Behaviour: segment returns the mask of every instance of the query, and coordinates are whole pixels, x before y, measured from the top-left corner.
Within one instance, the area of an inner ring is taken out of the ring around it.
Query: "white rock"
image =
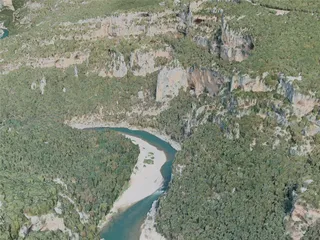
[[[181,67],[171,68],[165,67],[159,72],[157,82],[156,98],[156,101],[161,102],[169,101],[171,99],[179,94],[179,90],[181,89],[185,90],[188,86],[187,76],[187,72]]]
[[[301,193],[305,192],[306,190],[307,192],[307,188],[303,187],[300,188]]]
[[[42,96],[44,94],[44,90],[46,85],[46,80],[44,77],[40,82],[40,89]]]
[[[144,95],[143,91],[139,91],[138,94],[138,98],[142,100],[144,100]]]
[[[32,90],[35,90],[37,86],[38,85],[34,82],[32,82],[31,87]]]
[[[125,62],[124,57],[121,53],[112,53],[111,57],[112,57],[111,63],[107,64],[107,68],[109,68],[109,70],[107,74],[108,76],[113,77],[121,78],[127,75],[128,70]]]

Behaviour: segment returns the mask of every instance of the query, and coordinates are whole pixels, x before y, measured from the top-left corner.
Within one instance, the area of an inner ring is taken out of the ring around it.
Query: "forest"
[[[157,229],[168,239],[266,239],[292,239],[286,232],[286,216],[290,215],[296,200],[291,193],[295,190],[300,198],[307,197],[307,192],[302,193],[298,190],[306,179],[311,178],[314,182],[313,188],[319,187],[320,179],[318,172],[320,162],[312,163],[305,157],[294,156],[289,153],[288,147],[290,143],[283,139],[277,147],[273,147],[274,136],[271,130],[276,123],[271,119],[264,120],[257,116],[248,116],[240,120],[240,135],[238,139],[231,140],[224,137],[224,130],[216,124],[208,123],[198,128],[196,132],[184,142],[182,151],[178,153],[174,165],[184,166],[182,173],[175,172],[168,194],[160,200],[160,205]],[[316,228],[311,228],[303,239],[316,239]],[[256,145],[250,149],[254,138]],[[314,190],[310,190],[309,196],[313,196]],[[320,204],[317,196],[314,202]],[[319,159],[316,152],[314,158]]]
[[[80,239],[98,239],[98,222],[108,213],[114,201],[125,188],[140,150],[123,136],[111,131],[76,130],[64,125],[65,121],[75,117],[98,115],[104,121],[121,122],[125,120],[137,126],[157,128],[184,145],[174,163],[174,174],[168,193],[161,197],[156,229],[169,240],[210,240],[214,239],[283,240],[291,239],[288,227],[290,217],[298,200],[315,209],[320,207],[319,182],[320,135],[305,136],[311,124],[320,120],[320,114],[318,105],[306,116],[300,118],[293,115],[293,108],[288,98],[277,91],[280,73],[289,76],[303,76],[301,81],[293,81],[294,90],[319,99],[319,65],[320,47],[319,0],[274,0],[206,1],[194,14],[199,20],[188,32],[123,38],[105,38],[89,41],[57,38],[66,31],[60,24],[76,22],[92,18],[116,17],[123,13],[142,11],[149,18],[153,12],[172,10],[166,19],[173,22],[187,9],[190,1],[182,0],[178,5],[172,0],[159,1],[139,0],[135,1],[115,0],[104,2],[99,0],[83,1],[31,1],[27,3],[40,3],[40,8],[23,7],[25,0],[13,0],[15,12],[5,9],[0,14],[0,20],[10,31],[10,36],[0,41],[0,65],[12,64],[19,67],[0,76],[0,240],[17,239],[21,228],[32,224],[26,216],[38,216],[54,213],[63,219],[66,228],[80,235]],[[144,76],[134,76],[131,70],[122,78],[98,76],[97,69],[104,68],[112,60],[110,53],[122,53],[128,65],[132,52],[138,49],[159,49],[164,46],[172,48],[172,58],[188,71],[192,68],[219,72],[227,77],[244,74],[254,77],[269,74],[262,82],[271,88],[270,92],[244,92],[240,87],[230,92],[230,82],[224,83],[222,91],[216,96],[210,96],[206,90],[199,96],[193,95],[190,86],[186,92],[182,91],[157,115],[146,115],[138,110],[158,110],[163,107],[155,99],[158,71]],[[247,59],[241,62],[229,62],[212,53],[208,46],[198,46],[197,37],[207,38],[208,42],[219,38],[223,16],[234,33],[253,37],[254,48]],[[67,58],[72,52],[91,52],[87,61],[61,69],[27,66],[29,59],[40,60],[54,56]],[[68,232],[54,231],[37,232],[31,231],[26,239],[69,239]],[[303,240],[319,239],[319,222],[307,227]],[[91,28],[99,29],[99,23],[67,29],[69,35],[84,34]],[[303,145],[306,139],[312,144],[312,153],[296,155],[291,147]],[[300,191],[311,178],[312,182],[306,191]],[[139,98],[138,92],[143,92],[143,100]]]
[[[0,134],[1,143],[0,152],[0,178],[1,182],[0,195],[1,207],[0,214],[3,224],[0,225],[1,239],[16,239],[20,228],[25,225],[29,228],[30,224],[26,216],[39,216],[52,212],[58,201],[62,204],[62,215],[66,227],[78,233],[83,237],[91,239],[98,237],[98,231],[97,226],[100,220],[107,214],[113,203],[122,191],[129,179],[140,149],[123,136],[115,132],[102,130],[98,132],[94,130],[86,131],[75,130],[62,124],[43,120],[41,123],[32,121],[23,124],[18,121],[8,120],[1,123]],[[79,216],[75,209],[88,214],[88,221],[86,225],[81,224]],[[76,203],[71,205],[70,200],[61,196],[66,195]],[[37,239],[37,234],[33,234],[31,239]],[[61,179],[57,184],[56,179]],[[38,234],[39,238],[43,236]]]

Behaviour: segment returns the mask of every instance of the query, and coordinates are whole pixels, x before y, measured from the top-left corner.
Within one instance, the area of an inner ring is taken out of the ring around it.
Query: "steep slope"
[[[32,124],[55,136],[62,145],[66,142],[90,141],[90,137],[63,127],[60,122],[123,122],[142,127],[153,127],[182,143],[183,147],[174,164],[174,179],[168,194],[161,199],[156,220],[157,229],[168,239],[309,239],[317,234],[319,205],[318,191],[319,183],[318,175],[320,118],[319,107],[319,29],[318,1],[237,1],[170,1],[97,1],[67,1],[35,0],[23,2],[12,1],[14,9],[3,8],[0,21],[9,29],[10,36],[0,40],[0,121],[5,135],[11,129],[18,134],[12,141],[22,141],[18,149],[28,149],[32,143],[29,136],[40,142],[45,141],[42,134],[29,134],[39,131],[32,127],[30,131],[24,130]],[[93,215],[91,223],[80,222],[74,207],[70,222],[65,222],[66,229],[77,226],[74,232],[87,239],[94,239],[98,218],[104,216],[131,172],[124,172],[118,175],[111,174],[114,178],[110,202],[93,206],[86,202]],[[47,215],[60,197],[54,192],[53,175],[44,183],[32,178],[35,185],[48,184],[41,194],[53,193],[54,200],[39,213]],[[12,148],[7,140],[0,149],[11,158],[4,158],[1,167],[8,164],[21,156],[10,155]],[[48,169],[27,160],[24,166],[37,176],[45,173]],[[25,222],[29,224],[30,220],[19,211],[17,222],[9,226],[15,235]],[[130,151],[119,152],[110,145],[109,148],[113,154],[112,163],[122,154],[129,157]],[[46,237],[59,238],[50,233],[31,233],[28,238]],[[112,135],[109,140],[122,143],[120,136]],[[64,156],[68,154],[68,147],[56,150]],[[72,194],[76,197],[85,192],[76,189]],[[45,125],[53,125],[58,129],[56,133]],[[84,165],[78,170],[83,173],[89,166]],[[51,149],[46,149],[42,154],[50,154]],[[15,177],[13,168],[9,175]],[[26,209],[23,203],[18,209]],[[134,148],[124,143],[129,150]],[[77,209],[84,206],[76,203]],[[92,191],[100,189],[96,185]],[[8,233],[7,227],[2,230]]]

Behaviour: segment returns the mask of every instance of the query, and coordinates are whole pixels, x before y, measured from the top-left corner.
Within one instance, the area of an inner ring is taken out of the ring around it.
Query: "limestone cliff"
[[[292,104],[295,115],[301,117],[309,113],[313,110],[315,106],[319,104],[318,100],[313,96],[312,92],[311,92],[307,95],[300,93],[299,90],[298,86],[293,83],[296,81],[303,81],[302,77],[301,76],[295,77],[285,76],[284,74],[280,74],[279,79],[279,83],[277,91],[281,94],[283,94],[290,102]]]
[[[231,77],[230,82],[230,91],[232,91],[236,89],[241,89],[246,92],[250,91],[255,92],[267,92],[273,90],[268,86],[264,83],[264,79],[268,76],[268,73],[265,73],[261,76],[252,77],[248,74],[244,74],[236,73]]]
[[[187,78],[187,74],[186,70],[181,67],[164,67],[159,73],[157,81],[156,100],[156,101],[161,102],[165,102],[171,99],[179,94],[179,90],[182,89],[186,90],[188,86]]]
[[[9,9],[14,11],[14,9],[13,5],[12,0],[0,0],[0,9],[5,8]]]
[[[252,37],[249,35],[243,34],[230,29],[224,17],[222,19],[221,36],[218,40],[218,44],[217,48],[219,52],[219,56],[223,59],[231,62],[233,61],[240,62],[248,58],[251,50],[253,50],[254,46]]]
[[[159,70],[160,69],[162,64],[167,62],[168,61],[172,58],[171,54],[171,50],[168,46],[166,49],[162,50],[161,49],[148,51],[147,49],[138,49],[131,53],[130,60],[130,67],[132,71],[135,76],[146,76],[146,75],[154,72]],[[160,61],[162,60],[163,62]]]
[[[218,72],[205,69],[193,68],[189,68],[188,81],[191,90],[194,90],[196,95],[198,96],[204,92],[207,92],[212,96],[216,95],[219,91],[225,82],[225,81],[224,77],[220,74]]]

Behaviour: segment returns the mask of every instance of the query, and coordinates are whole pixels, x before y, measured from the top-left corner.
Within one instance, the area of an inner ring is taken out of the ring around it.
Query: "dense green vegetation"
[[[98,223],[107,213],[115,200],[126,185],[137,158],[138,148],[123,137],[112,132],[102,133],[74,130],[60,123],[74,116],[99,113],[102,117],[108,115],[109,119],[116,120],[124,117],[125,112],[131,111],[132,106],[140,102],[137,95],[138,91],[152,92],[152,98],[155,91],[156,75],[145,77],[135,77],[130,74],[122,79],[100,77],[90,71],[96,67],[105,67],[100,63],[108,61],[108,51],[121,51],[127,59],[130,54],[139,45],[123,40],[117,47],[113,41],[98,41],[91,44],[92,53],[87,63],[77,66],[78,77],[74,75],[74,66],[64,70],[52,68],[40,69],[25,67],[0,77],[0,121],[1,125],[0,130],[0,178],[2,186],[0,190],[1,212],[0,239],[16,239],[20,228],[24,225],[29,227],[30,223],[25,215],[41,215],[51,213],[58,202],[62,204],[62,214],[58,216],[63,218],[65,226],[85,239],[98,239]],[[17,24],[15,31],[10,27],[10,34],[15,35],[0,42],[1,46],[9,50],[2,52],[2,64],[11,63],[19,57],[23,58],[27,54],[34,53],[34,57],[50,57],[55,54],[67,56],[70,52],[83,50],[84,44],[73,41],[57,41],[56,45],[42,48],[35,44],[44,33],[35,27],[25,35],[24,28],[18,30],[22,37],[13,33],[22,26]],[[30,233],[28,239],[69,239],[68,234],[56,233]],[[31,15],[23,8],[15,13],[19,21],[25,16],[33,16],[33,23],[38,22],[36,11]],[[66,12],[55,12],[71,18],[70,13],[77,13],[79,18],[84,17],[83,12],[72,11],[68,8],[63,8]],[[77,211],[83,212],[89,216],[88,222],[83,222]],[[139,7],[136,3],[122,5],[128,9]],[[44,78],[46,83],[43,94],[41,94],[40,83]],[[54,179],[60,179],[68,187],[55,183]],[[12,12],[2,11],[3,16],[12,17]],[[57,2],[47,1],[40,3],[52,6]],[[22,42],[31,46],[26,48],[20,48]],[[103,11],[96,1],[91,4]],[[141,1],[140,6],[146,6],[145,1]],[[116,1],[110,4],[116,5],[120,2]],[[115,9],[108,8],[111,14]],[[92,17],[96,16],[93,8]],[[113,115],[120,112],[124,115]],[[76,204],[71,203],[68,197]]]
[[[138,155],[138,148],[128,140],[116,133],[110,131],[104,132],[74,130],[66,126],[49,121],[31,121],[27,123],[16,121],[7,121],[2,123],[0,131],[1,146],[0,151],[0,180],[2,188],[0,193],[2,205],[1,210],[1,216],[5,223],[1,225],[1,236],[8,236],[1,239],[15,239],[21,226],[28,222],[24,214],[33,215],[39,215],[46,214],[53,210],[59,199],[63,207],[63,215],[66,227],[73,229],[92,240],[97,233],[97,224],[106,214],[128,180]],[[90,216],[88,223],[84,225],[80,224],[79,217],[75,211],[76,207]],[[58,194],[63,193],[75,201],[75,206]],[[57,178],[67,185],[67,189],[53,182]]]
[[[74,69],[72,66],[64,72],[58,69],[37,69],[27,68],[12,72],[3,79],[1,79],[0,94],[0,101],[3,105],[0,112],[0,119],[23,119],[48,117],[61,120],[74,116],[78,116],[83,114],[98,113],[100,107],[104,107],[104,115],[112,114],[112,112],[130,111],[133,105],[139,102],[137,92],[142,89],[149,90],[153,92],[155,88],[156,78],[148,76],[148,78],[128,76],[120,80],[115,78],[111,79],[106,79],[93,74],[86,75],[86,66],[78,66],[78,77],[74,77]],[[46,85],[42,96],[39,87],[40,82],[44,77],[46,80]],[[33,81],[36,85],[36,89],[31,88]],[[62,91],[65,87],[66,91]]]
[[[58,203],[62,203],[62,217],[67,228],[79,234],[82,239],[97,239],[97,226],[127,182],[138,153],[138,148],[122,137],[112,132],[77,131],[62,124],[68,118],[97,114],[103,120],[121,121],[129,117],[128,122],[162,129],[175,140],[185,143],[173,167],[183,166],[181,175],[177,170],[168,194],[161,200],[158,221],[158,230],[169,239],[266,239],[287,239],[285,217],[289,216],[294,204],[293,193],[307,179],[314,179],[307,191],[298,195],[314,207],[319,209],[320,197],[318,193],[320,179],[318,175],[320,150],[319,134],[310,139],[313,145],[313,152],[307,156],[295,156],[290,153],[290,146],[304,143],[305,137],[303,133],[308,125],[309,118],[297,119],[291,116],[286,130],[290,138],[275,136],[275,113],[290,115],[291,108],[288,101],[274,91],[269,93],[249,93],[238,90],[215,98],[203,94],[198,97],[182,92],[170,104],[170,108],[149,119],[142,114],[132,112],[138,109],[159,106],[154,101],[156,86],[157,72],[144,77],[134,77],[130,69],[127,76],[120,79],[98,76],[99,70],[106,68],[112,57],[111,53],[122,53],[128,65],[131,52],[142,47],[158,49],[167,44],[172,47],[174,59],[178,59],[185,68],[194,67],[213,69],[229,77],[235,72],[253,75],[270,74],[265,80],[266,85],[277,88],[279,72],[295,76],[302,75],[303,80],[294,84],[305,93],[312,89],[319,98],[320,90],[319,84],[320,28],[318,12],[319,4],[317,0],[258,0],[236,3],[225,1],[207,1],[196,15],[208,17],[199,28],[190,28],[187,35],[175,34],[92,40],[63,39],[58,36],[86,35],[92,29],[99,29],[99,25],[86,23],[64,27],[59,24],[135,11],[144,11],[148,18],[149,12],[183,8],[169,0],[146,0],[74,1],[36,0],[28,2],[28,7],[23,6],[24,0],[12,1],[17,12],[5,9],[0,14],[0,19],[10,30],[11,37],[0,41],[1,55],[1,65],[26,63],[31,59],[49,58],[55,56],[67,57],[74,52],[90,52],[89,60],[77,65],[78,77],[74,73],[74,66],[64,69],[22,67],[0,77],[0,239],[16,239],[21,226],[31,226],[25,215],[39,215],[53,213]],[[206,47],[197,46],[194,37],[205,35],[210,41],[221,34],[221,20],[223,16],[231,29],[244,35],[250,35],[254,40],[254,47],[248,59],[242,62],[222,61]],[[31,232],[27,239],[69,239],[68,235],[60,232]],[[318,236],[319,228],[318,224],[309,228],[304,238],[312,240]],[[236,101],[257,101],[241,110]],[[89,215],[88,223],[84,223],[77,212],[83,212]],[[197,126],[205,115],[208,122],[205,126]],[[277,15],[277,9],[291,10],[283,15]],[[44,78],[46,82],[42,95],[39,85]],[[157,58],[157,64],[166,64],[168,59]],[[239,139],[233,127],[238,124],[240,129]],[[143,91],[144,101],[138,98],[138,91]],[[144,164],[154,164],[151,155]],[[57,178],[66,184],[67,188],[55,182]],[[204,105],[206,109],[198,115],[197,110]],[[174,21],[176,17],[174,13],[166,17]],[[319,110],[315,109],[313,114],[319,119]],[[208,32],[202,31],[201,26],[209,28]],[[255,114],[267,115],[264,120]],[[279,139],[279,145],[273,148],[274,142]]]
[[[314,12],[318,12],[320,7],[320,5],[319,1],[315,0],[252,0],[253,3],[258,3],[262,5],[267,7],[281,9],[286,10],[299,11]]]
[[[224,130],[211,123],[202,126],[184,143],[182,151],[178,153],[174,166],[184,166],[182,174],[176,172],[169,193],[160,202],[158,221],[158,229],[169,239],[287,239],[284,218],[288,214],[294,205],[290,194],[296,185],[300,185],[306,177],[310,177],[318,183],[319,178],[305,157],[289,156],[288,145],[284,139],[276,149],[272,149],[273,140],[271,128],[276,124],[269,119],[263,120],[258,117],[249,116],[241,119],[239,123],[240,127],[240,139],[229,140],[224,137]],[[257,143],[250,152],[250,145],[255,138]],[[258,130],[262,123],[264,127],[263,131]]]
[[[157,120],[158,128],[163,129],[166,133],[170,135],[172,139],[179,141],[183,141],[185,136],[184,129],[186,122],[187,116],[192,110],[192,105],[196,103],[196,99],[192,98],[189,94],[182,92],[178,97],[172,100],[171,104],[169,109],[165,111],[160,114]]]

